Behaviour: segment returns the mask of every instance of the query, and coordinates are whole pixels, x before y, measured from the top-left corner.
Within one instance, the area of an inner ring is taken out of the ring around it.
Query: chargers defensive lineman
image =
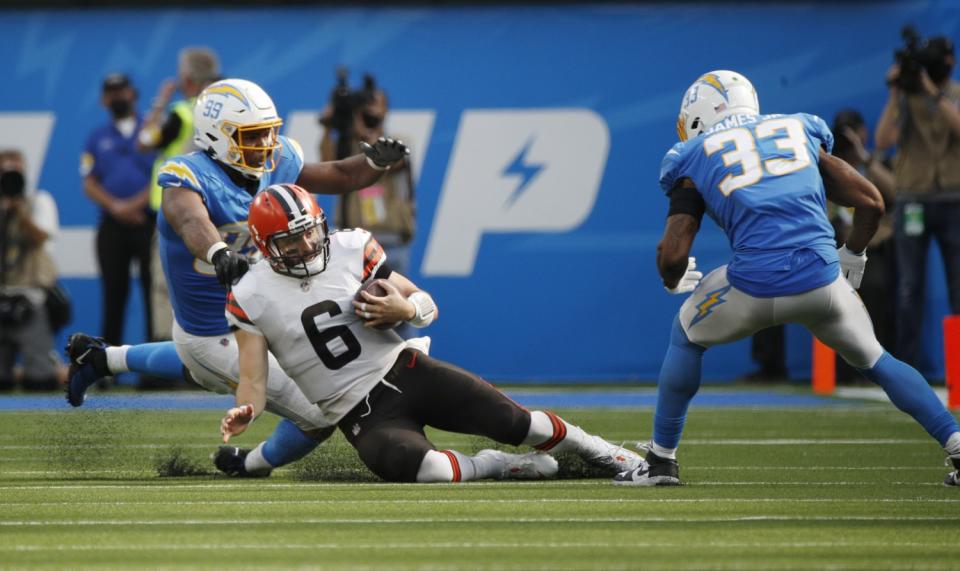
[[[72,406],[80,406],[90,385],[99,377],[129,370],[177,378],[185,365],[191,379],[209,390],[224,393],[234,389],[238,375],[236,342],[222,311],[227,289],[248,270],[248,259],[260,255],[248,236],[247,215],[256,192],[273,184],[293,181],[315,193],[339,194],[366,187],[376,181],[383,172],[410,154],[402,142],[384,139],[363,148],[364,153],[336,162],[304,164],[302,151],[294,140],[278,135],[282,122],[269,95],[255,83],[240,79],[227,79],[208,86],[198,97],[194,111],[195,142],[200,151],[171,158],[159,169],[158,183],[164,189],[162,207],[158,217],[160,253],[174,311],[173,343],[159,343],[130,347],[108,347],[101,341],[79,333],[71,337],[68,346],[71,368],[66,397]],[[218,467],[234,462],[225,470],[238,475],[269,473],[269,469],[300,458],[333,431],[333,426],[271,359],[270,364],[268,409],[294,422],[281,422],[271,439],[248,456],[232,449],[239,457],[218,459]]]
[[[643,486],[680,484],[676,454],[689,403],[700,386],[702,354],[711,346],[735,341],[769,326],[790,322],[802,324],[871,381],[881,386],[895,405],[918,421],[946,450],[956,470],[947,476],[946,485],[957,485],[960,468],[960,433],[956,419],[947,411],[923,377],[916,370],[885,352],[874,336],[869,315],[854,290],[860,285],[866,262],[865,249],[884,211],[879,190],[845,163],[829,154],[834,139],[821,118],[801,113],[789,115],[760,115],[757,95],[751,83],[739,73],[721,70],[704,74],[685,92],[677,125],[680,142],[665,155],[659,183],[671,200],[664,236],[658,246],[657,263],[665,287],[671,294],[691,293],[674,320],[671,340],[660,373],[653,436],[643,465],[615,477],[614,484]],[[727,233],[734,259],[703,278],[689,254],[704,211]],[[855,207],[853,229],[845,246],[837,250],[825,206],[826,197],[839,205]]]
[[[252,266],[227,297],[226,317],[237,329],[240,369],[236,403],[220,424],[225,441],[239,433],[264,410],[269,389],[268,345],[278,362],[329,421],[336,422],[365,464],[384,480],[407,482],[452,482],[486,478],[541,478],[557,474],[557,462],[546,453],[515,455],[489,449],[471,457],[451,450],[437,451],[424,434],[425,425],[456,432],[480,435],[511,445],[529,444],[543,451],[573,451],[588,461],[615,472],[640,465],[640,456],[586,433],[549,412],[527,411],[475,375],[427,355],[429,337],[404,341],[396,332],[375,327],[407,321],[415,327],[426,327],[437,317],[437,308],[431,296],[388,267],[384,250],[366,230],[358,229],[328,233],[324,214],[310,194],[293,184],[270,186],[255,197],[249,216],[250,234],[266,260]],[[361,300],[354,299],[361,286],[378,278],[386,294],[380,297],[363,290]]]

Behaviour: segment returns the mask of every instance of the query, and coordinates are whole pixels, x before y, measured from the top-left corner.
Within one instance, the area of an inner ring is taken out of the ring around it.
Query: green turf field
[[[585,468],[570,461],[560,481],[516,483],[485,482],[462,485],[398,485],[379,483],[363,469],[339,434],[309,459],[266,480],[238,481],[211,474],[207,456],[216,443],[219,413],[70,410],[59,412],[4,412],[0,419],[0,568],[164,568],[253,569],[276,568],[381,569],[960,569],[960,489],[943,487],[942,451],[906,417],[885,404],[826,409],[693,409],[681,453],[681,476],[689,483],[681,488],[639,489],[613,487],[606,478],[570,479]],[[651,411],[579,410],[557,412],[614,441],[632,441],[650,435]],[[478,438],[435,433],[437,444],[470,452],[490,445]],[[254,444],[272,429],[273,420],[265,416],[238,443]]]

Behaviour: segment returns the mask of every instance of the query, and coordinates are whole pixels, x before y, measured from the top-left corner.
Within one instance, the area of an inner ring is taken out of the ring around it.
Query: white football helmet
[[[240,79],[225,79],[212,84],[202,91],[197,99],[194,110],[195,144],[218,161],[238,171],[248,178],[259,179],[264,173],[275,170],[277,158],[274,153],[279,147],[279,130],[282,122],[269,95],[255,83]]]
[[[681,142],[691,139],[707,130],[725,117],[736,114],[759,115],[759,103],[755,89],[749,80],[741,74],[726,70],[715,70],[701,76],[688,88],[683,98],[677,123],[677,131]]]

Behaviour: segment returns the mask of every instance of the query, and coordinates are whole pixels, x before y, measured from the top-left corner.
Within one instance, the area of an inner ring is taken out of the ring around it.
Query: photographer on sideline
[[[893,214],[895,257],[898,270],[896,308],[897,316],[896,355],[914,366],[919,365],[927,254],[931,237],[936,239],[942,252],[952,313],[960,315],[960,171],[960,84],[950,78],[955,63],[954,46],[949,38],[941,36],[922,41],[913,29],[908,28],[904,30],[906,48],[895,52],[896,62],[886,74],[889,96],[877,126],[875,139],[877,150],[885,151],[896,145],[893,166],[896,188],[896,200]]]
[[[339,228],[363,228],[371,232],[386,251],[394,271],[407,274],[409,265],[409,246],[413,239],[415,230],[415,200],[411,169],[408,160],[393,167],[371,187],[338,197],[335,222]],[[320,118],[320,122],[325,128],[320,147],[321,161],[332,161],[358,153],[362,142],[372,145],[381,137],[385,137],[384,126],[388,110],[388,101],[385,92],[379,88],[371,75],[365,75],[363,88],[351,91],[348,86],[346,68],[340,68],[337,73],[338,84]]]
[[[23,389],[28,390],[52,390],[57,388],[58,361],[53,350],[54,334],[46,308],[48,291],[56,283],[57,273],[51,253],[52,245],[50,240],[58,230],[58,215],[56,203],[49,193],[42,190],[26,191],[24,160],[19,150],[0,151],[0,391],[13,389],[13,370],[17,355],[21,354],[23,369]]]

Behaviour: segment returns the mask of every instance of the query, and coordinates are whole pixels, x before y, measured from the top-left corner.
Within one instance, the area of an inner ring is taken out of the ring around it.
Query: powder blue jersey
[[[224,315],[223,308],[226,301],[226,293],[217,280],[214,267],[205,261],[194,257],[173,227],[166,221],[161,209],[157,222],[161,260],[168,287],[176,321],[186,332],[200,336],[222,335],[230,330]],[[195,152],[174,157],[163,164],[158,172],[158,183],[162,188],[178,187],[195,191],[201,196],[211,220],[230,249],[254,261],[259,258],[259,252],[250,237],[247,222],[249,208],[254,196],[233,182],[220,166],[204,152]],[[276,169],[263,175],[259,182],[259,190],[274,184],[297,182],[303,166],[303,152],[295,141],[281,136]]]
[[[660,186],[668,195],[682,178],[690,179],[704,199],[707,212],[726,233],[734,254],[727,270],[728,281],[737,288],[755,297],[772,297],[798,294],[826,285],[836,279],[839,269],[833,229],[827,217],[825,191],[818,167],[820,147],[832,151],[833,137],[825,122],[817,116],[800,113],[789,115],[737,115],[729,117],[694,139],[676,144],[663,159],[660,178]]]

